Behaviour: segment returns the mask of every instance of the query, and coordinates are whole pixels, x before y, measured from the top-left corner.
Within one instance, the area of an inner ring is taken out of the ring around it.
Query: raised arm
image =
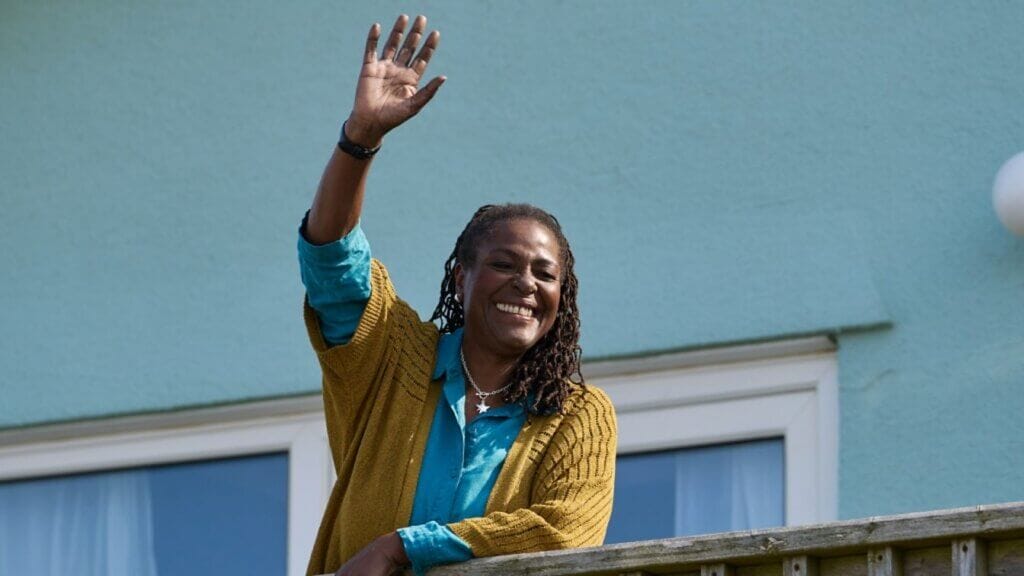
[[[419,83],[439,42],[440,34],[436,31],[431,32],[417,54],[416,49],[422,39],[426,26],[426,18],[421,15],[416,18],[406,37],[408,17],[402,14],[396,21],[379,58],[377,52],[382,27],[374,23],[368,34],[353,107],[344,127],[344,138],[362,148],[372,149],[380,146],[386,134],[419,112],[432,98],[446,78],[438,76],[419,89]],[[373,158],[359,159],[336,146],[323,174],[311,208],[305,231],[306,239],[313,244],[325,244],[341,238],[354,228],[360,218],[366,181]]]

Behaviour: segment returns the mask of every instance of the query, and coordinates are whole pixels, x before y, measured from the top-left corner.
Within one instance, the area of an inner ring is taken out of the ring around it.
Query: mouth
[[[496,308],[503,313],[526,319],[533,319],[536,315],[536,309],[527,306],[498,302],[500,303],[496,303]]]

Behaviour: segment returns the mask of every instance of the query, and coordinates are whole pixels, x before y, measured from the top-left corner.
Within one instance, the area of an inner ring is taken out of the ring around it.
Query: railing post
[[[817,558],[815,558],[804,555],[785,558],[783,562],[783,576],[819,576]]]
[[[868,576],[902,576],[903,572],[902,560],[898,551],[891,547],[869,549],[867,556],[868,564]]]
[[[953,576],[987,576],[987,556],[985,543],[977,538],[965,538],[952,541],[952,552]]]
[[[719,563],[715,564],[706,564],[701,566],[701,576],[733,576],[734,573],[731,566],[723,563]]]

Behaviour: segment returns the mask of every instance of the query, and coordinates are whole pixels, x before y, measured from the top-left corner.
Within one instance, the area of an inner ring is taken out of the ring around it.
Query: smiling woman
[[[308,569],[309,574],[392,574],[410,565],[418,575],[435,565],[477,557],[602,544],[611,512],[616,436],[615,416],[607,395],[583,384],[580,372],[579,321],[573,254],[556,218],[536,207],[520,204],[481,207],[459,236],[446,266],[439,302],[429,323],[396,296],[384,265],[373,259],[359,224],[367,174],[386,134],[422,110],[445,80],[437,76],[420,89],[419,82],[441,37],[435,30],[423,40],[427,18],[417,17],[407,35],[408,17],[398,18],[380,56],[376,52],[381,30],[375,23],[368,36],[354,104],[325,170],[311,208],[300,228],[298,244],[301,274],[307,293],[304,320],[322,368],[325,412],[337,479],[323,518]]]

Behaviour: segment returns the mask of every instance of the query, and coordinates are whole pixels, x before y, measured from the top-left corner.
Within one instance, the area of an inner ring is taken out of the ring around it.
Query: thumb
[[[446,80],[446,76],[439,76],[434,78],[426,85],[417,91],[409,100],[411,106],[414,114],[418,113],[434,96],[440,87]]]

